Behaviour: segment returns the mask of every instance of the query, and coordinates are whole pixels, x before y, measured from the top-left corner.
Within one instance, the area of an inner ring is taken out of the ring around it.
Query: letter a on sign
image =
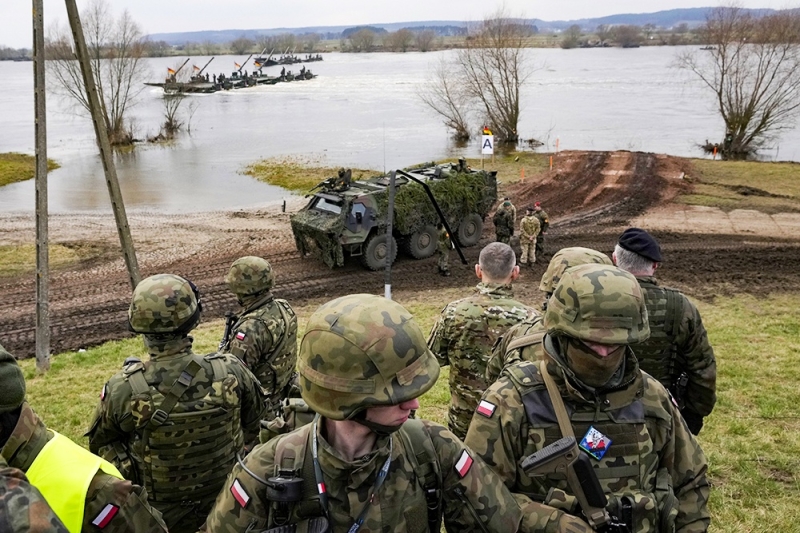
[[[482,155],[493,155],[493,135],[482,135]]]

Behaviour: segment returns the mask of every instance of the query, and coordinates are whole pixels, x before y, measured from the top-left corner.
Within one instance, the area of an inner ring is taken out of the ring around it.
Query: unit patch
[[[92,524],[100,529],[104,529],[111,521],[115,517],[119,510],[118,506],[111,504],[107,504],[97,516],[93,519]]]
[[[231,486],[230,490],[232,494],[241,507],[244,508],[246,507],[250,500],[250,495],[244,490],[237,477]]]
[[[494,413],[496,409],[496,405],[486,401],[481,400],[476,410],[478,413],[490,419]]]
[[[455,469],[460,477],[460,478],[464,478],[470,470],[473,463],[473,459],[465,449],[455,466]]]
[[[588,453],[597,460],[601,460],[610,446],[612,441],[608,437],[597,431],[594,427],[590,427],[586,434],[580,442],[579,447]]]

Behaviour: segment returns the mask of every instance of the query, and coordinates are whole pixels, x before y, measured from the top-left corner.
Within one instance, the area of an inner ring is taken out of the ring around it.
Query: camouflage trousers
[[[541,257],[543,256],[544,252],[544,244],[545,238],[543,234],[539,234],[537,237],[535,249],[536,256]]]
[[[520,264],[527,264],[529,259],[531,264],[536,263],[536,253],[537,239],[535,238],[531,241],[520,239],[521,253]]]
[[[510,244],[511,234],[506,232],[496,232],[496,241],[499,242],[506,244]]]
[[[438,268],[440,272],[449,272],[449,251],[445,253],[439,251],[438,262]]]

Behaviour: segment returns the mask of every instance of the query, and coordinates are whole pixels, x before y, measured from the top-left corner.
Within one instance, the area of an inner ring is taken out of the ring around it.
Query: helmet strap
[[[379,424],[366,419],[366,411],[359,411],[352,419],[352,420],[366,427],[376,434],[381,437],[389,436],[399,430],[403,424],[390,426]]]

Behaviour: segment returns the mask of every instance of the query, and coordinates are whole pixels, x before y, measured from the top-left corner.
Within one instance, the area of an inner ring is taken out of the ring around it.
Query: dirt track
[[[691,186],[682,179],[684,161],[651,154],[623,152],[568,152],[560,155],[555,170],[542,180],[510,184],[501,194],[510,196],[521,214],[525,206],[539,199],[552,218],[545,247],[551,252],[565,246],[588,246],[610,254],[619,232],[630,224],[648,228],[660,239],[666,260],[659,272],[660,279],[701,299],[741,292],[764,294],[775,291],[796,291],[800,286],[800,270],[793,267],[800,259],[800,215],[768,216],[753,212],[728,214],[716,210],[679,206],[669,201]],[[276,294],[298,304],[320,301],[355,291],[382,293],[384,273],[365,271],[353,260],[342,269],[332,271],[319,262],[300,258],[296,251],[286,215],[277,204],[257,210],[172,216],[137,214],[129,215],[143,277],[160,272],[177,273],[195,281],[203,295],[206,319],[218,318],[237,305],[222,280],[232,261],[243,255],[259,255],[269,259],[278,275]],[[55,353],[128,336],[125,322],[130,289],[122,260],[116,257],[117,239],[111,215],[51,216],[51,241],[73,246],[91,246],[103,251],[97,259],[51,273],[51,347]],[[32,274],[11,278],[0,278],[0,343],[21,358],[34,354],[35,290]],[[393,285],[396,291],[419,291],[474,284],[472,269],[481,246],[466,250],[468,265],[455,264],[452,278],[435,276],[435,258],[418,261],[400,256],[394,268]],[[0,244],[33,243],[33,216],[2,216]],[[535,304],[542,298],[537,287],[549,254],[517,284],[517,295]],[[482,244],[490,241],[494,231],[488,216]],[[300,207],[300,203],[288,206],[290,212]]]

